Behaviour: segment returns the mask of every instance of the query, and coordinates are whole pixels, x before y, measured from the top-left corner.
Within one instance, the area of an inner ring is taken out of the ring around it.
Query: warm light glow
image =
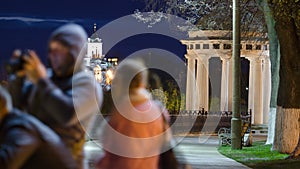
[[[106,73],[106,83],[109,84],[110,84],[113,78],[114,78],[114,74],[113,70],[109,69]]]
[[[95,68],[94,66],[94,70],[92,71],[94,71],[95,79],[99,82],[101,83],[103,79],[102,77],[102,73],[101,68],[98,64]]]

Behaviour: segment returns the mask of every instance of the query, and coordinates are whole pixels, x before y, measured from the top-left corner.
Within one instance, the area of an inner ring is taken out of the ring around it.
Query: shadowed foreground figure
[[[3,169],[77,169],[78,167],[75,161],[74,161],[70,152],[63,143],[61,139],[49,128],[35,118],[16,109],[12,109],[11,99],[7,91],[5,91],[0,85],[0,168]]]
[[[83,147],[85,140],[85,129],[87,129],[93,116],[98,112],[102,102],[102,90],[100,84],[97,83],[93,75],[84,71],[83,57],[85,56],[86,51],[87,34],[81,26],[74,24],[66,24],[54,31],[49,40],[48,53],[48,59],[50,66],[48,73],[45,67],[41,62],[38,55],[33,51],[29,51],[28,57],[24,57],[25,61],[24,69],[10,76],[10,83],[9,87],[13,100],[14,106],[23,110],[34,116],[51,128],[58,134],[72,153],[73,157],[79,165],[83,167]]]

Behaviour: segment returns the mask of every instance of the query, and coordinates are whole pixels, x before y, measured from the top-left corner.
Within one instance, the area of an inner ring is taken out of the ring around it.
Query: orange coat
[[[154,101],[148,99],[141,102],[130,102],[133,104],[124,104],[115,111],[110,119],[103,135],[103,148],[105,152],[104,156],[97,164],[97,169],[158,169],[158,159],[164,135],[162,134],[164,129],[164,120],[163,120],[160,108]]]

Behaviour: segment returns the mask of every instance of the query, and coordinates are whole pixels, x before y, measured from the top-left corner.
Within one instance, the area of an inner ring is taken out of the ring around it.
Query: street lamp
[[[233,63],[233,97],[232,104],[233,112],[231,122],[231,137],[232,141],[231,146],[232,149],[242,149],[241,125],[240,110],[241,103],[240,86],[240,73],[241,69],[240,50],[240,7],[239,0],[233,0],[233,51],[232,55]]]

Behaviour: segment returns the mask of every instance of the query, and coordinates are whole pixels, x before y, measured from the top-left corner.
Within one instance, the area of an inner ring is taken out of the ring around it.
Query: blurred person
[[[98,161],[96,165],[98,169],[157,169],[158,167],[159,155],[164,137],[163,133],[164,129],[164,119],[161,113],[160,107],[151,98],[150,93],[146,90],[147,82],[147,71],[145,66],[141,63],[135,60],[127,59],[120,64],[117,68],[115,76],[112,83],[112,97],[115,105],[112,111],[112,114],[103,130],[102,139],[102,146],[104,150],[104,156]]]
[[[10,82],[9,89],[13,99],[13,104],[18,108],[23,109],[37,118],[47,125],[57,133],[72,153],[74,159],[77,161],[78,165],[83,166],[83,147],[85,140],[85,129],[87,129],[93,115],[98,111],[102,101],[102,91],[101,87],[95,80],[94,76],[84,71],[83,62],[83,58],[86,53],[86,47],[87,35],[83,28],[76,24],[67,24],[60,27],[53,32],[50,38],[48,46],[48,61],[51,68],[47,70],[40,60],[35,51],[29,50],[27,56],[22,58],[25,62],[23,69],[10,76]]]
[[[16,109],[13,109],[9,93],[0,86],[0,164],[1,168],[6,169],[78,169],[76,162],[74,161],[70,152],[62,142],[58,135],[45,125],[31,115],[22,112]]]

